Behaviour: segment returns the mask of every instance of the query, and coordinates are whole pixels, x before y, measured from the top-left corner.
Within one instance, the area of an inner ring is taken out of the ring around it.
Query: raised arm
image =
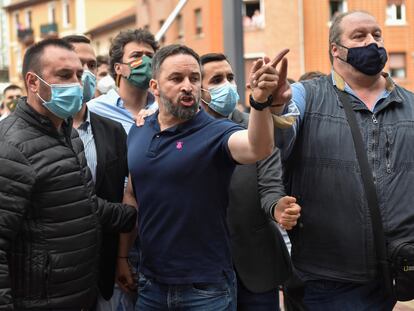
[[[269,107],[272,103],[271,95],[275,92],[279,85],[279,78],[287,75],[287,62],[284,56],[290,51],[286,49],[278,54],[273,60],[263,59],[257,60],[252,67],[249,80],[250,87],[252,91],[250,99],[252,107],[248,129],[244,131],[238,131],[231,135],[228,142],[229,149],[234,160],[242,164],[247,164],[256,162],[265,158],[272,152],[274,145],[274,131],[272,115]],[[281,61],[280,73],[276,68]]]

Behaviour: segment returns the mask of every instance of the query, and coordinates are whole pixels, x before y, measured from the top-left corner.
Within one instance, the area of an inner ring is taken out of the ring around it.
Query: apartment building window
[[[48,8],[48,20],[50,24],[56,23],[56,6],[54,2],[50,2]]]
[[[263,28],[265,23],[264,22],[264,7],[263,0],[243,0],[242,7],[243,24],[244,28]]]
[[[195,31],[196,35],[201,35],[203,32],[202,15],[202,10],[199,8],[194,11],[195,19]]]
[[[183,19],[181,14],[179,14],[176,19],[177,25],[177,38],[180,40],[184,38],[184,28]]]
[[[345,0],[330,0],[329,3],[330,20],[332,21],[337,15],[342,13],[347,12],[347,1]]]
[[[22,25],[20,23],[20,17],[19,12],[15,12],[17,13],[14,13],[14,22],[16,30],[20,30],[23,29]]]
[[[389,60],[388,65],[389,63],[389,69],[391,77],[396,78],[402,79],[406,78],[406,53],[389,53]]]
[[[165,37],[165,32],[160,39],[159,42],[162,44],[160,45],[164,45],[166,40]],[[164,20],[160,20],[159,23],[159,30],[161,29],[164,24],[165,21]]]
[[[29,10],[28,9],[25,13],[25,20],[26,28],[32,28],[32,12]]]
[[[398,25],[405,24],[406,20],[406,12],[405,1],[403,0],[387,0],[387,4],[386,13],[387,17],[386,24],[391,25]]]
[[[62,4],[63,6],[63,25],[64,27],[68,27],[70,24],[70,5],[69,0],[63,0]]]

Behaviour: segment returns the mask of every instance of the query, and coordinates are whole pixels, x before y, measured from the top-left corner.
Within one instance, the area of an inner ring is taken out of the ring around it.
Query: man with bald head
[[[292,102],[279,102],[272,112],[283,113],[297,109],[299,115],[292,127],[278,131],[277,143],[287,168],[285,174],[288,194],[297,197],[302,210],[298,225],[289,233],[292,243],[292,260],[301,277],[305,282],[305,293],[304,300],[307,310],[391,310],[396,302],[385,290],[377,260],[369,209],[351,133],[343,107],[348,104],[352,106],[363,140],[374,179],[385,234],[388,244],[400,240],[413,240],[414,224],[414,198],[411,194],[414,180],[414,171],[411,164],[414,147],[414,95],[394,83],[389,75],[383,71],[387,58],[381,29],[374,17],[365,12],[354,11],[337,15],[330,28],[329,47],[332,70],[331,75],[298,83],[292,85]],[[340,100],[339,96],[344,96],[346,101]]]

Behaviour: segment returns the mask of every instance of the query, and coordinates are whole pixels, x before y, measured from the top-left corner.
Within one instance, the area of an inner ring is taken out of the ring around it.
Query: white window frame
[[[13,15],[13,23],[16,29],[16,32],[19,28],[19,25],[21,25],[20,20],[20,12],[18,11],[16,12],[14,12]]]
[[[70,2],[69,0],[63,0],[62,3],[62,23],[64,28],[68,28],[71,24],[70,20],[69,20],[68,22],[68,16],[70,18],[70,12],[69,13],[66,9],[69,7],[69,11],[70,11]]]
[[[266,25],[265,10],[265,1],[263,0],[243,0],[242,7],[242,14],[243,16],[246,15],[246,9],[245,4],[251,2],[259,2],[259,6],[260,12],[263,17],[263,27],[264,29]]]
[[[177,16],[176,22],[177,20],[177,38],[180,40],[184,39],[185,32],[184,25],[183,15],[179,14]]]
[[[395,4],[387,5],[386,10],[386,25],[405,25],[406,23],[406,6],[404,2],[402,5],[401,3],[401,19],[397,19],[397,5]]]
[[[33,18],[32,11],[33,10],[28,9],[26,10],[25,11],[25,28],[27,29],[32,28],[33,25],[32,24],[33,20],[30,21],[29,15],[30,16],[31,14],[31,19]]]
[[[339,13],[343,13],[348,12],[348,1],[346,0],[342,0],[342,5],[343,7],[341,12]],[[331,12],[330,11],[331,7],[330,9],[330,0],[329,2],[329,19],[330,19],[328,23],[329,28],[330,27],[332,23],[333,16],[330,16]]]
[[[404,59],[404,67],[394,68],[389,67],[389,72],[391,77],[394,79],[404,80],[407,79],[408,70],[407,65],[407,54],[404,52],[390,52],[389,55],[390,60],[393,56],[394,55],[402,55]],[[391,72],[393,70],[403,70],[404,74],[404,76],[403,77],[399,77],[395,75],[392,75]]]
[[[50,2],[48,5],[48,20],[49,24],[56,23],[56,3],[54,2]],[[53,9],[55,13],[55,19],[53,19]]]
[[[195,28],[195,35],[198,36],[202,36],[204,31],[203,18],[203,11],[201,7],[198,8],[194,10]],[[200,25],[200,32],[198,32],[198,30]]]

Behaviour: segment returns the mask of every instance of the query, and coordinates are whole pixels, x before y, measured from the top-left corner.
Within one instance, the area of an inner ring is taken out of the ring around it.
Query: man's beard
[[[183,95],[180,96],[175,104],[167,97],[164,95],[162,91],[159,91],[159,93],[160,103],[164,105],[166,111],[178,119],[186,121],[191,119],[195,116],[199,109],[199,96],[198,98],[193,95]],[[194,103],[192,106],[186,107],[188,106],[183,106],[180,104],[181,98],[183,96],[192,96],[194,99]]]

